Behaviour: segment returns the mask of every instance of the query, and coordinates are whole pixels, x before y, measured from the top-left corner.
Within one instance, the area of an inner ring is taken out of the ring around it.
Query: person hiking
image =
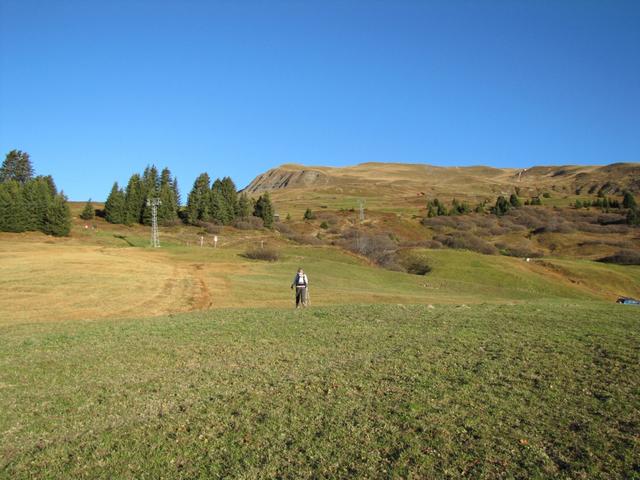
[[[302,268],[299,268],[291,286],[291,290],[295,288],[296,294],[296,308],[299,308],[301,306],[306,307],[306,297],[308,285],[308,277],[304,272]]]

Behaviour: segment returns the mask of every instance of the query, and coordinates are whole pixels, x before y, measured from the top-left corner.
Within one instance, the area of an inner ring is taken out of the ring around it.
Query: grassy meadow
[[[297,311],[277,309],[223,309],[153,318],[98,322],[67,321],[0,326],[0,478],[293,478],[635,478],[639,475],[640,379],[640,330],[638,310],[620,305],[567,301],[520,304],[334,306]]]
[[[640,308],[614,304],[617,295],[640,296],[640,267],[611,265],[568,256],[526,260],[462,250],[411,248],[402,253],[426,258],[432,269],[425,277],[387,270],[334,245],[301,245],[276,232],[224,228],[215,249],[208,234],[200,248],[200,230],[180,225],[162,229],[162,249],[148,248],[148,228],[109,225],[100,219],[87,223],[75,219],[71,238],[51,238],[38,233],[0,235],[0,479],[53,478],[248,478],[640,478],[640,338]],[[297,266],[304,266],[311,281],[311,308],[295,312],[290,284]],[[277,262],[250,260],[243,253],[263,243],[281,252]]]

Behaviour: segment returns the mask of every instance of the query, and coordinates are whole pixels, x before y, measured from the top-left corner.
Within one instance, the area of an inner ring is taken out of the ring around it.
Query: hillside
[[[620,195],[625,189],[640,194],[640,163],[619,163],[606,166],[540,166],[527,169],[501,169],[481,166],[463,167],[442,167],[420,164],[364,163],[355,166],[345,167],[309,167],[301,165],[287,164],[270,170],[256,177],[244,190],[254,195],[264,191],[270,191],[277,202],[293,203],[306,199],[338,207],[350,199],[352,204],[358,199],[366,200],[369,207],[386,205],[386,209],[411,207],[423,203],[423,197],[457,198],[475,202],[514,192],[517,188],[520,196],[527,197],[539,196],[545,192],[555,192],[556,196],[595,195],[599,192],[608,195]]]

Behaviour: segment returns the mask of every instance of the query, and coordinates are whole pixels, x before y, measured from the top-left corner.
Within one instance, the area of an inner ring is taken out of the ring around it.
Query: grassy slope
[[[553,305],[543,302],[520,305],[330,307],[299,312],[270,310],[220,310],[152,319],[86,323],[68,322],[0,327],[0,478],[344,478],[348,477],[385,478],[633,478],[640,470],[637,433],[640,426],[640,370],[638,310],[633,307],[572,302]]]
[[[640,295],[640,268],[608,266],[589,262],[563,261],[561,269],[549,267],[554,261],[528,264],[516,258],[482,255],[470,252],[449,250],[425,251],[435,269],[427,277],[420,277],[377,268],[360,258],[331,247],[300,246],[271,238],[283,253],[282,260],[274,263],[247,260],[241,256],[247,245],[254,245],[261,236],[245,238],[245,232],[221,235],[224,246],[217,249],[171,244],[171,234],[161,250],[123,246],[129,244],[100,229],[96,232],[83,232],[70,239],[49,239],[41,235],[3,235],[0,247],[3,275],[0,279],[0,324],[53,320],[140,317],[218,307],[283,307],[291,305],[292,295],[288,287],[299,264],[307,270],[312,283],[311,293],[313,305],[380,303],[467,303],[534,300],[544,298],[600,298],[614,300],[615,294]],[[144,229],[126,230],[126,241],[135,245],[145,245]]]

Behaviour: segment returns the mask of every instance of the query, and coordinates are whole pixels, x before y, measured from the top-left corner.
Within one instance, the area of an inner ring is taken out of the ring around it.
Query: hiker
[[[307,304],[307,299],[308,277],[304,272],[302,268],[299,268],[291,286],[291,290],[295,288],[296,294],[296,308],[300,308],[299,307],[301,303],[304,308]]]

